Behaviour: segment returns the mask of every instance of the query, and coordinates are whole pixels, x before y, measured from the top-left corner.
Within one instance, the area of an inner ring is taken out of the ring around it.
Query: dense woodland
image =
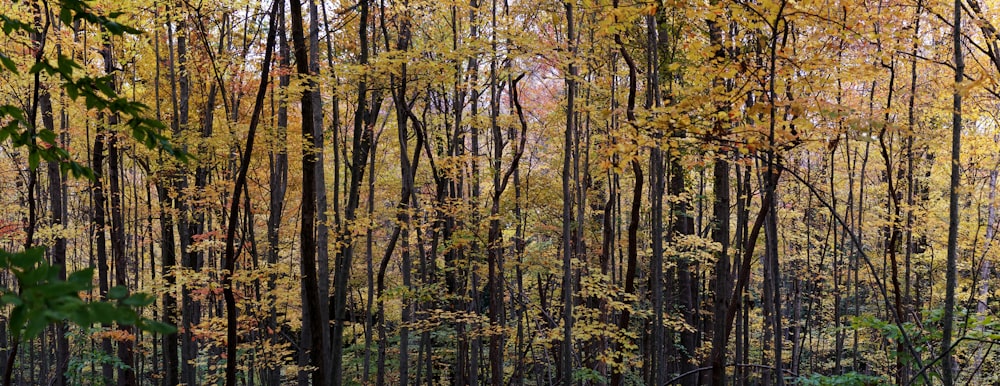
[[[996,384],[1000,382],[997,182],[1000,163],[1000,4],[982,0],[383,0],[338,1],[312,0],[4,0],[0,6],[0,314],[0,368],[4,385],[726,385]]]

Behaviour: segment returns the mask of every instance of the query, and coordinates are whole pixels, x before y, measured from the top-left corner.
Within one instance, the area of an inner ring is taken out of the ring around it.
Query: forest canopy
[[[322,0],[10,0],[0,10],[0,203],[0,368],[3,385],[674,385],[750,385],[995,384],[1000,382],[1000,330],[996,242],[1000,156],[1000,4],[975,0],[712,0],[708,1]]]

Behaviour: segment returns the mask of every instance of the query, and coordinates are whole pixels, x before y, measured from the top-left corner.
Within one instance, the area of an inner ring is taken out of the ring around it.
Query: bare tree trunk
[[[268,85],[271,64],[276,35],[278,15],[279,10],[283,7],[283,0],[274,1],[269,18],[270,20],[264,56],[261,66],[260,82],[253,109],[247,134],[247,140],[240,162],[231,197],[227,228],[222,281],[227,327],[226,352],[227,356],[225,377],[227,386],[236,386],[237,380],[238,353],[237,349],[239,341],[238,330],[238,318],[234,284],[232,278],[236,271],[236,232],[239,215],[240,197],[247,185],[247,176],[254,146],[255,134],[263,107]],[[247,211],[252,210],[248,206]]]
[[[725,355],[727,350],[729,334],[727,327],[728,302],[731,291],[730,263],[729,250],[730,226],[730,183],[728,154],[724,152],[715,162],[713,168],[713,191],[714,195],[712,237],[713,241],[719,244],[720,248],[716,255],[715,272],[710,284],[714,291],[713,306],[712,349],[709,356],[709,364],[711,368],[710,385],[724,386],[726,382]],[[714,58],[720,62],[726,58],[726,51],[723,45],[723,34],[719,25],[713,20],[707,20],[712,47],[715,51]],[[729,131],[729,123],[717,119],[713,124],[714,136],[724,139]],[[724,83],[723,79],[717,77],[713,83],[717,88]],[[720,111],[729,110],[726,105],[722,103]]]
[[[964,63],[962,51],[961,19],[962,9],[962,4],[960,0],[956,0],[954,4],[953,31],[955,78],[956,87],[953,93],[951,168],[951,175],[949,189],[949,224],[947,248],[946,291],[942,321],[942,342],[940,347],[942,360],[942,381],[945,386],[951,386],[955,384],[955,363],[952,353],[952,343],[955,301],[955,294],[957,285],[958,229],[960,221],[958,189],[960,184],[961,170],[960,158],[962,122],[962,93],[960,86],[964,79]]]
[[[273,268],[278,262],[280,256],[279,252],[281,219],[284,209],[284,201],[287,190],[288,169],[287,138],[288,114],[288,102],[282,98],[278,107],[274,142],[278,149],[271,149],[269,160],[269,207],[267,223],[267,263]],[[278,88],[285,91],[290,83],[290,54],[285,27],[284,7],[280,7],[277,14],[271,16],[277,18],[276,31],[278,35],[278,52],[280,73],[278,83]],[[269,318],[269,326],[273,332],[269,335],[273,342],[279,339],[279,327],[277,323],[277,310],[272,301]],[[276,368],[267,368],[264,376],[266,384],[272,385],[281,383],[281,370],[280,366]],[[272,274],[268,280],[268,292],[276,291],[276,275]]]
[[[357,107],[353,131],[351,174],[347,202],[344,208],[344,221],[350,225],[355,219],[360,199],[360,191],[370,148],[373,141],[373,134],[370,127],[371,121],[368,110],[368,88],[366,79],[362,77],[358,84]],[[347,284],[351,269],[353,253],[353,239],[348,228],[339,232],[338,241],[344,244],[339,250],[334,273],[333,332],[331,338],[333,361],[332,384],[339,386],[343,381],[343,333],[346,316]],[[359,66],[368,66],[368,34],[369,0],[362,0],[359,7],[360,23],[358,31],[360,52],[358,56]]]
[[[991,262],[988,258],[984,258],[981,264],[979,275],[980,280],[976,310],[978,323],[982,323],[988,312],[987,300],[990,292],[990,283],[992,268]],[[989,172],[989,187],[987,211],[987,224],[985,234],[985,243],[987,244],[985,248],[989,248],[995,236],[995,231],[994,227],[997,219],[997,209],[995,205],[998,171],[994,169]],[[973,366],[972,368],[975,373],[971,375],[972,379],[979,379],[979,370],[983,364],[984,358],[988,351],[978,347],[975,353]],[[980,331],[985,333],[985,326],[982,326]]]
[[[633,188],[632,203],[630,210],[629,224],[627,230],[627,265],[624,277],[626,294],[636,294],[636,280],[638,267],[638,231],[640,219],[641,202],[643,186],[643,175],[640,162],[634,158],[630,163],[635,179]],[[620,34],[616,34],[614,38],[619,51],[627,65],[629,71],[628,80],[628,92],[626,104],[626,122],[630,123],[635,121],[635,107],[637,88],[637,69],[634,61],[627,51]],[[626,332],[630,323],[630,313],[627,308],[622,311],[618,321],[618,329]],[[611,386],[621,386],[624,382],[624,373],[616,370],[611,376]],[[613,4],[616,9],[619,5],[618,0],[614,0]]]
[[[781,278],[778,254],[777,225],[777,205],[776,190],[778,179],[765,178],[765,188],[769,211],[765,219],[765,236],[766,240],[765,259],[765,304],[770,307],[771,331],[773,335],[774,371],[775,385],[784,386],[783,361],[782,357],[783,347],[783,337],[781,307]],[[779,25],[782,21],[782,15],[786,2],[781,1],[777,14],[771,26],[772,35],[770,40],[769,83],[770,115],[769,128],[769,148],[767,154],[767,177],[775,175],[778,164],[778,160],[774,150],[775,146],[775,129],[777,125],[777,95],[775,91],[777,50]]]
[[[576,66],[571,60],[567,67],[565,75],[567,102],[562,178],[563,210],[562,217],[562,253],[563,275],[562,282],[563,304],[563,330],[560,368],[561,382],[564,386],[573,386],[573,337],[572,333],[573,319],[573,294],[572,259],[573,255],[571,241],[573,216],[572,212],[573,202],[570,186],[570,165],[574,132],[576,130],[574,101],[576,89],[576,78],[577,72]],[[567,50],[571,57],[576,53],[573,1],[566,1],[564,5],[566,15],[567,37]]]
[[[124,221],[122,211],[122,193],[120,183],[120,161],[121,153],[117,145],[117,139],[113,136],[108,144],[108,159],[109,191],[110,195],[112,228],[111,237],[112,255],[114,259],[114,265],[115,281],[118,286],[128,287],[127,270],[128,263],[125,253],[125,240]],[[133,341],[126,339],[118,342],[118,358],[124,366],[118,369],[118,386],[124,386],[136,385]],[[133,326],[118,326],[123,330],[134,335],[136,331]],[[112,125],[117,124],[117,116],[110,116],[108,122]]]
[[[172,95],[174,115],[172,129],[175,138],[181,138],[188,125],[190,100],[190,81],[187,65],[188,60],[186,22],[182,20],[176,25],[176,71],[174,67],[174,50],[171,49],[171,61]],[[181,327],[183,331],[181,338],[181,367],[180,378],[182,382],[190,385],[197,384],[197,374],[194,362],[197,356],[198,345],[193,333],[193,326],[197,324],[200,318],[200,305],[191,298],[190,290],[184,285],[181,290]],[[191,269],[197,268],[188,249],[190,241],[188,213],[190,206],[185,197],[178,197],[175,201],[179,216],[175,218],[180,244],[179,252],[182,266]],[[186,173],[182,167],[177,167],[177,175],[172,175],[174,192],[179,195],[187,189],[188,182]],[[168,24],[168,41],[173,42],[172,24]]]
[[[61,227],[67,225],[67,215],[65,201],[65,193],[66,187],[63,181],[58,162],[49,160],[46,164],[46,172],[49,182],[48,190],[49,200],[49,220],[54,227]],[[64,386],[68,383],[65,374],[68,369],[69,359],[69,343],[66,334],[66,325],[58,324],[55,328],[56,341],[55,370],[54,386]],[[67,274],[66,260],[67,246],[67,239],[63,236],[58,236],[50,250],[51,264],[60,266],[58,278],[65,281]],[[55,132],[55,128],[51,98],[48,88],[43,88],[40,92],[38,101],[43,127],[47,130]],[[62,122],[62,136],[66,131],[66,120],[64,116]]]
[[[108,132],[110,125],[104,122],[99,122],[94,144],[91,169],[93,170],[94,178],[91,186],[93,197],[93,227],[92,232],[96,245],[98,272],[98,280],[99,292],[102,299],[106,299],[109,288],[109,266],[107,246],[107,236],[105,232],[108,222],[105,206],[107,201],[103,185],[104,177],[105,147],[112,133]],[[102,376],[105,382],[111,383],[114,379],[114,367],[109,363],[104,363],[102,367]],[[111,339],[106,336],[102,341],[101,346],[106,355],[110,356],[114,355]],[[106,324],[103,328],[111,328]],[[106,47],[101,50],[110,48]]]
[[[320,326],[315,330],[322,331],[322,350],[328,354],[331,349],[331,344],[329,323],[330,319],[329,271],[329,232],[327,216],[327,186],[325,180],[325,165],[324,158],[325,140],[322,96],[321,89],[318,85],[317,80],[313,79],[308,93],[312,101],[313,147],[312,151],[315,157],[316,233],[317,256],[316,254],[319,292],[319,316]],[[319,27],[322,22],[319,17],[317,4],[317,0],[310,0],[308,9],[310,22],[308,36],[308,50],[309,72],[311,76],[316,77],[320,76],[319,59]],[[322,365],[326,368],[325,373],[332,374],[332,357],[325,355]]]
[[[650,194],[651,210],[650,214],[652,254],[650,259],[649,288],[651,295],[653,316],[652,320],[648,367],[649,375],[649,384],[656,385],[662,383],[661,378],[666,375],[665,334],[663,315],[665,303],[664,296],[664,222],[663,205],[665,184],[663,151],[655,145],[650,151]],[[647,53],[646,70],[647,76],[645,109],[650,110],[655,106],[659,106],[659,70],[660,66],[658,29],[653,15],[646,15]],[[690,377],[683,380],[686,384],[698,377]]]
[[[310,338],[309,344],[311,363],[317,369],[312,374],[312,385],[325,385],[339,380],[327,373],[327,352],[324,348],[323,340],[325,325],[322,321],[321,304],[317,266],[316,215],[316,174],[317,154],[308,146],[304,146],[302,154],[302,202],[300,242],[301,252],[301,282],[308,311]],[[298,74],[307,77],[308,90],[315,90],[315,80],[309,77],[310,73],[301,5],[298,1],[292,1],[290,6],[292,29],[292,39]],[[304,144],[313,144],[316,131],[314,120],[314,99],[310,92],[304,92],[301,98],[302,114],[302,134]],[[338,317],[338,326],[342,322]]]

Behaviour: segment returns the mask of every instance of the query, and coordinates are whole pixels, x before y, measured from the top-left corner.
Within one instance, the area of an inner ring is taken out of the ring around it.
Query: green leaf
[[[23,301],[16,294],[12,293],[5,293],[0,299],[0,305],[10,305],[19,306],[23,304]]]
[[[19,306],[14,308],[11,312],[9,320],[9,324],[12,334],[16,337],[20,337],[21,331],[27,319],[27,309],[23,306]]]
[[[154,333],[163,334],[171,334],[177,332],[177,328],[169,324],[157,321],[151,320],[142,320],[138,326],[141,330]]]
[[[123,286],[115,286],[109,290],[107,295],[109,299],[118,300],[126,298],[128,295],[128,289]]]
[[[12,254],[9,254],[9,260],[11,265],[18,268],[25,269],[31,268],[42,261],[43,257],[44,248],[40,247],[34,247],[25,251]]]
[[[4,105],[0,107],[0,113],[9,116],[14,119],[18,121],[24,121],[24,117],[23,112],[20,108],[10,105]]]
[[[68,276],[67,281],[75,283],[85,283],[89,286],[92,280],[94,271],[93,268],[87,268],[74,272]]]
[[[65,7],[61,9],[60,13],[60,17],[59,17],[63,24],[68,25],[72,24],[74,18],[69,7]]]
[[[40,156],[39,152],[35,151],[34,151],[30,153],[28,158],[29,162],[29,168],[32,170],[36,170],[40,162]]]
[[[116,94],[112,87],[108,82],[104,81],[98,81],[100,82],[95,82],[94,86],[103,93],[109,98],[115,98]]]
[[[55,145],[56,135],[53,131],[45,129],[38,131],[38,137],[44,141],[44,142]]]
[[[18,73],[16,65],[14,61],[4,54],[0,53],[0,62],[7,70],[16,74]]]
[[[57,60],[58,70],[62,76],[67,78],[71,76],[75,68],[83,68],[78,64],[70,57],[63,55],[59,55]]]
[[[124,305],[132,307],[144,307],[151,304],[156,300],[151,296],[144,293],[137,293],[124,299],[121,303]]]

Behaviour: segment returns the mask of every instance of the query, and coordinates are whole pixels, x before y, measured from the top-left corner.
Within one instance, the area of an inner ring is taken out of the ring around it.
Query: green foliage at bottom
[[[842,375],[827,376],[816,374],[806,377],[799,377],[796,384],[808,386],[878,386],[892,384],[881,377],[865,375],[854,372],[850,372]]]
[[[93,269],[89,268],[72,273],[65,281],[59,277],[60,268],[44,260],[44,247],[35,247],[22,252],[13,253],[0,250],[0,268],[8,270],[14,274],[17,281],[17,289],[4,288],[0,290],[0,307],[13,306],[10,314],[8,328],[15,340],[34,338],[50,324],[68,321],[76,325],[86,328],[98,323],[134,325],[143,330],[156,333],[169,333],[176,330],[173,326],[141,317],[138,310],[153,303],[155,299],[150,295],[142,293],[130,294],[125,287],[119,286],[110,289],[107,297],[114,302],[87,302],[80,298],[80,294],[93,288]]]

